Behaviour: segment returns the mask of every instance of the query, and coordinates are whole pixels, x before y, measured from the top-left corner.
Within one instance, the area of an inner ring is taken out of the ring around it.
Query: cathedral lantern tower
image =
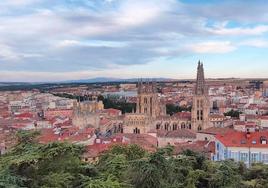
[[[196,131],[199,131],[203,129],[209,128],[209,118],[208,118],[210,111],[210,105],[208,93],[208,88],[205,82],[204,71],[203,65],[204,64],[199,61],[198,63],[197,74],[196,82],[193,95],[193,99],[191,119],[192,129]]]

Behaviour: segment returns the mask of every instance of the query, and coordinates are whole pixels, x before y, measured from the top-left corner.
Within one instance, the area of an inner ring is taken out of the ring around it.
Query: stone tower
[[[138,84],[138,92],[136,108],[136,113],[140,113],[145,114],[151,117],[155,118],[161,115],[165,115],[165,108],[162,108],[163,104],[162,106],[158,97],[156,86],[156,83],[154,82],[148,83],[150,82],[143,83],[141,80]]]
[[[208,89],[205,82],[204,71],[203,65],[204,64],[199,61],[198,63],[197,74],[196,82],[194,90],[193,99],[191,121],[192,125],[192,129],[196,131],[199,131],[203,129],[209,128],[209,118],[208,118],[210,111],[210,106],[208,94]]]

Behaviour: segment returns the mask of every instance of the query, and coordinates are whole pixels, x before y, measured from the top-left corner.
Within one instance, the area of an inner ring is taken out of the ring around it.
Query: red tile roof
[[[108,113],[110,115],[120,115],[121,114],[121,110],[110,108],[106,109],[105,109],[101,112]]]
[[[197,142],[189,143],[182,143],[175,145],[174,149],[174,153],[176,154],[180,154],[183,151],[188,149],[193,151],[207,154],[208,157],[211,157],[210,154],[215,153],[215,142],[203,141],[195,141]]]
[[[268,116],[261,116],[260,119],[263,120],[268,120]]]
[[[226,117],[224,115],[218,114],[211,114],[210,113],[209,118],[220,118],[224,119]]]
[[[39,142],[42,143],[46,143],[60,141],[65,141],[76,142],[88,140],[94,133],[95,129],[91,128],[79,129],[75,127],[71,127],[71,128],[62,129],[60,132],[60,134],[55,134],[55,130],[51,128],[52,129],[43,129],[39,138]]]
[[[213,127],[209,128],[199,131],[199,133],[211,134],[212,135],[221,134],[225,134],[230,131],[233,131],[233,129],[225,127],[226,128],[216,127]]]
[[[157,136],[161,137],[165,137],[180,138],[190,138],[195,139],[197,134],[192,131],[188,129],[179,129],[177,130],[172,131],[158,130],[157,132]]]
[[[191,112],[179,112],[175,114],[174,115],[174,116],[179,118],[182,119],[191,120]]]
[[[127,143],[132,144],[136,144],[140,146],[146,150],[150,152],[155,151],[157,146],[157,138],[153,136],[146,134],[132,134],[125,133],[121,134],[117,134],[117,136],[122,136],[129,140],[128,141]]]
[[[247,147],[264,148],[268,148],[268,144],[261,144],[261,138],[266,138],[267,141],[268,137],[268,131],[254,132],[248,133],[232,131],[233,132],[229,132],[224,135],[220,134],[218,134],[214,137],[227,147]]]
[[[31,113],[27,112],[23,113],[20,114],[16,115],[15,114],[15,118],[28,119],[32,118],[35,116]]]

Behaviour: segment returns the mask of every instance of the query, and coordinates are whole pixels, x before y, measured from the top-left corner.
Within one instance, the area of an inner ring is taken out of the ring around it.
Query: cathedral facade
[[[210,107],[208,94],[208,90],[205,81],[203,65],[200,61],[198,64],[196,82],[193,94],[192,112],[184,112],[177,116],[175,115],[171,116],[166,114],[166,105],[158,95],[156,83],[152,82],[144,82],[140,81],[138,84],[137,96],[136,111],[115,117],[106,117],[101,112],[103,109],[103,103],[96,101],[88,101],[74,105],[74,113],[73,124],[82,127],[91,126],[99,129],[105,135],[108,131],[110,134],[117,133],[129,133],[134,134],[155,133],[161,131],[177,131],[181,129],[187,129],[196,132],[210,127],[209,120]],[[103,124],[104,120],[107,120],[107,123]]]
[[[156,85],[154,82],[147,82],[143,83],[142,81],[138,83],[136,110],[136,112],[134,113],[129,113],[125,114],[123,131],[125,133],[132,133],[136,134],[145,133],[149,132],[155,128],[154,124],[157,118],[164,116],[166,116],[166,104],[162,103],[158,96]]]

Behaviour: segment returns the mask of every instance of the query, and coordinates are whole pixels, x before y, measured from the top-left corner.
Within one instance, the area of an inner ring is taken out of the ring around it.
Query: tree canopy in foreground
[[[44,145],[37,142],[36,138],[37,132],[19,132],[17,136],[18,138],[18,144],[8,153],[0,157],[0,187],[26,187],[35,188],[39,187],[46,188],[51,187],[63,188],[67,187],[88,188],[166,188],[196,188],[194,187],[202,188],[206,187],[211,188],[239,187],[248,188],[268,187],[268,165],[256,164],[247,169],[243,163],[237,163],[231,160],[219,162],[214,162],[207,159],[202,154],[193,152],[189,150],[185,151],[179,156],[172,156],[173,147],[162,148],[153,153],[148,153],[140,147],[136,145],[115,145],[108,151],[103,154],[97,164],[90,164],[83,162],[80,158],[85,149],[82,146],[59,142]]]

